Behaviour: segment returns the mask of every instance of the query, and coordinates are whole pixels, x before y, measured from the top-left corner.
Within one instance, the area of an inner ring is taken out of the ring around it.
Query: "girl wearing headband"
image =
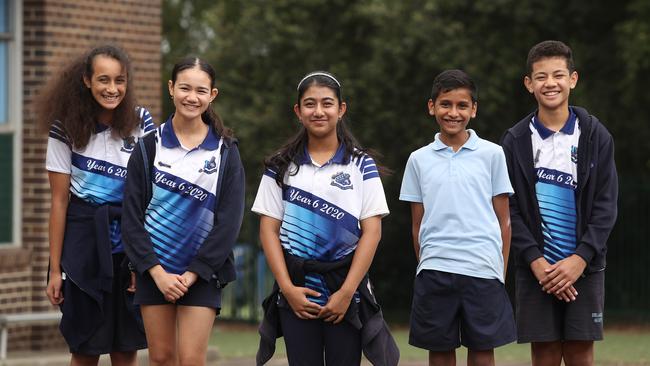
[[[377,165],[361,147],[346,126],[344,118],[347,106],[341,97],[341,83],[332,75],[325,72],[312,72],[298,83],[298,100],[293,109],[301,124],[298,133],[285,145],[265,160],[265,170],[252,210],[260,215],[260,238],[267,260],[276,280],[273,293],[264,301],[265,318],[260,328],[261,340],[257,358],[257,365],[265,364],[273,354],[276,336],[282,334],[285,339],[289,364],[297,365],[360,365],[362,350],[374,365],[396,365],[399,354],[375,300],[367,274],[381,236],[381,219],[389,213]]]

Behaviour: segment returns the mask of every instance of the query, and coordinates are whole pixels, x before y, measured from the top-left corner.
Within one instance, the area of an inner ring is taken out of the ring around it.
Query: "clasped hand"
[[[353,295],[341,290],[337,291],[331,295],[326,305],[322,306],[307,299],[307,296],[320,297],[318,292],[305,287],[293,286],[282,291],[284,296],[297,317],[301,319],[316,319],[320,318],[328,322],[332,322],[336,324],[340,323],[343,319],[348,308]]]
[[[553,294],[559,299],[567,302],[574,301],[578,293],[574,286],[573,286],[585,269],[587,263],[579,256],[574,254],[551,265],[542,257],[532,263],[531,267],[535,276],[538,280],[543,290],[549,294]]]
[[[165,272],[167,271],[161,271],[152,276],[156,285],[163,295],[166,301],[174,303],[179,299],[186,294],[189,289],[196,281],[198,277],[194,272],[186,272],[181,275]]]

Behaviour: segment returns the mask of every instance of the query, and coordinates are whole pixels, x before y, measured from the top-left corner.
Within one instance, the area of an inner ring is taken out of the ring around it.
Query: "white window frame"
[[[22,38],[22,25],[23,21],[22,8],[22,0],[8,0],[8,12],[9,32],[13,37],[7,42],[8,62],[8,119],[7,124],[0,125],[0,133],[4,134],[8,133],[13,134],[13,229],[11,242],[0,242],[0,249],[19,246],[22,241],[22,199],[22,120],[23,116],[22,109],[23,99],[22,54],[23,45]]]

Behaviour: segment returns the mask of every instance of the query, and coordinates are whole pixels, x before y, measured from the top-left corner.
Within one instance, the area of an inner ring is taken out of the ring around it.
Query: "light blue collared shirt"
[[[504,153],[501,147],[479,137],[474,130],[469,129],[470,136],[467,142],[456,152],[440,140],[440,134],[436,134],[434,142],[415,151],[411,154],[407,163],[400,192],[400,200],[424,203],[424,214],[419,233],[420,257],[417,272],[424,269],[435,270],[481,278],[496,279],[504,283],[503,272],[502,240],[499,223],[492,204],[492,197],[502,194],[512,194],[513,190],[509,180]]]

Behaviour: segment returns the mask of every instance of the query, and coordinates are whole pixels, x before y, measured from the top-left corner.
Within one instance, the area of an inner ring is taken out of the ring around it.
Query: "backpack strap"
[[[155,155],[155,133],[152,133],[138,140],[138,145],[140,149],[143,159],[144,174],[146,183],[144,189],[144,195],[145,203],[148,204],[151,199],[152,195],[152,183],[151,176]]]

